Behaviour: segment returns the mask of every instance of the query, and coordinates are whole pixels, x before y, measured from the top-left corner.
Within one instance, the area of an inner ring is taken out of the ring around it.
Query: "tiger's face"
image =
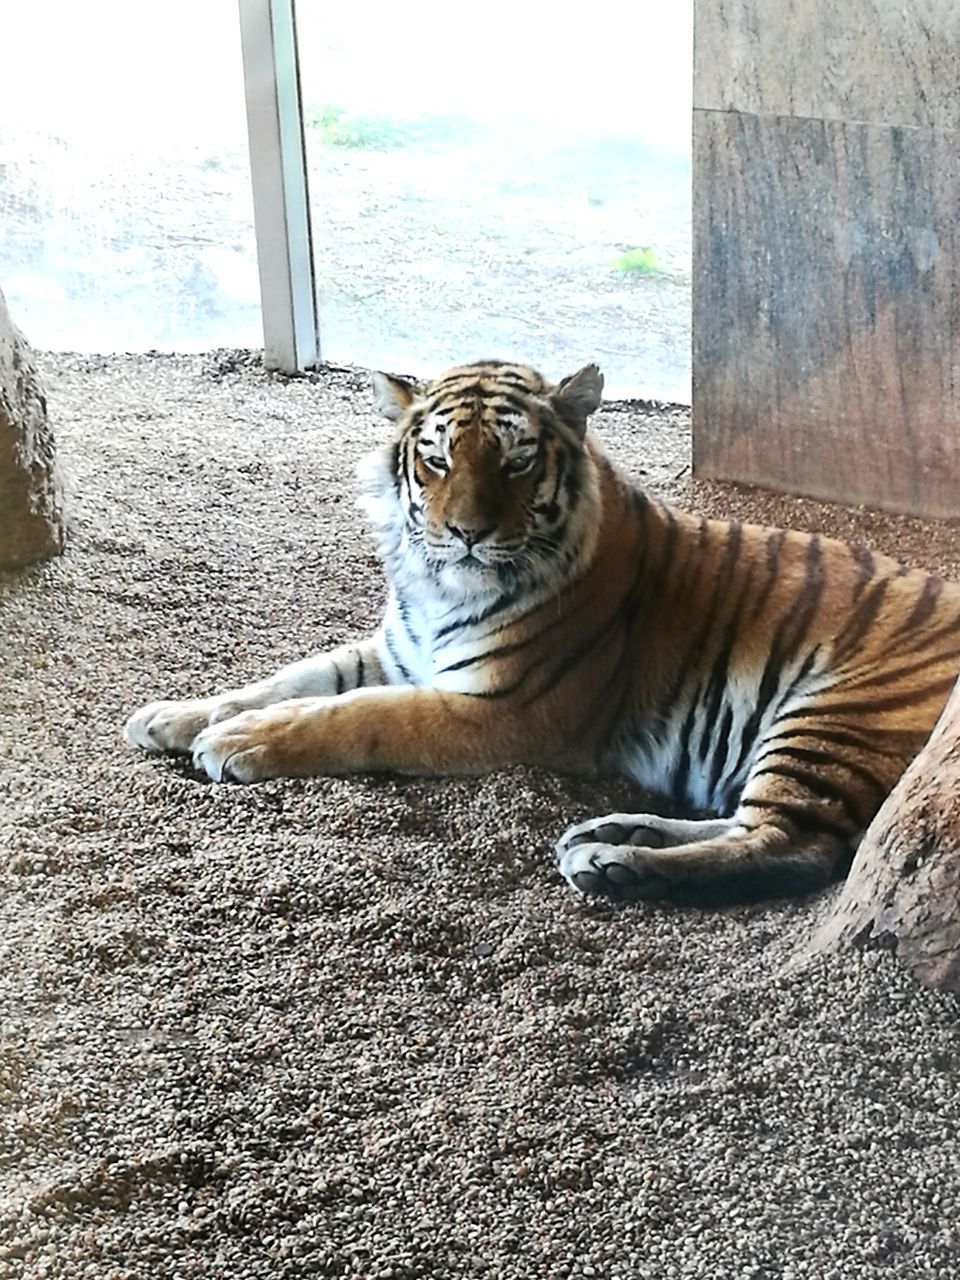
[[[395,516],[402,525],[397,552],[418,557],[427,572],[448,590],[476,592],[506,588],[550,576],[566,568],[581,540],[586,512],[596,495],[592,463],[583,445],[587,418],[599,404],[604,379],[594,364],[553,387],[530,367],[488,361],[456,368],[424,386],[378,373],[373,380],[379,409],[399,425],[387,459]],[[386,466],[380,475],[387,484]]]

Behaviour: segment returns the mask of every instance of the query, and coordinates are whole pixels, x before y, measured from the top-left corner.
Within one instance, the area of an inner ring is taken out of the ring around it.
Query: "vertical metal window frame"
[[[314,366],[319,362],[319,336],[296,29],[295,0],[239,0],[246,105],[266,368],[293,372]]]

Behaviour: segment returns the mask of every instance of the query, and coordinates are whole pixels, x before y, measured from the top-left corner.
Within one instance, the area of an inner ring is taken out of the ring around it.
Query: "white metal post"
[[[244,77],[264,338],[265,367],[293,372],[317,365],[319,358],[319,338],[296,31],[295,0],[239,0]]]

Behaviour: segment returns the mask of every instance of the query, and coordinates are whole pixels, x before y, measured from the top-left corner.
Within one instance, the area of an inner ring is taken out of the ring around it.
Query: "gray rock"
[[[56,465],[54,441],[48,424],[46,400],[34,356],[25,338],[12,322],[0,291],[0,568],[15,568],[62,552],[65,539],[62,487]]]

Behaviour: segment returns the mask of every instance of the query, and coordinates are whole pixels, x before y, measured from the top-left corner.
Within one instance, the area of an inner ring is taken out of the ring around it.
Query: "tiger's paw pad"
[[[646,865],[634,851],[603,843],[579,843],[565,849],[558,847],[558,869],[572,887],[585,896],[606,898],[615,901],[629,901],[662,898],[667,890],[667,883],[664,877]]]
[[[591,819],[571,827],[562,835],[557,845],[558,852],[562,854],[566,851],[583,844],[595,844],[657,848],[668,847],[671,842],[666,821],[654,815],[614,814]]]

